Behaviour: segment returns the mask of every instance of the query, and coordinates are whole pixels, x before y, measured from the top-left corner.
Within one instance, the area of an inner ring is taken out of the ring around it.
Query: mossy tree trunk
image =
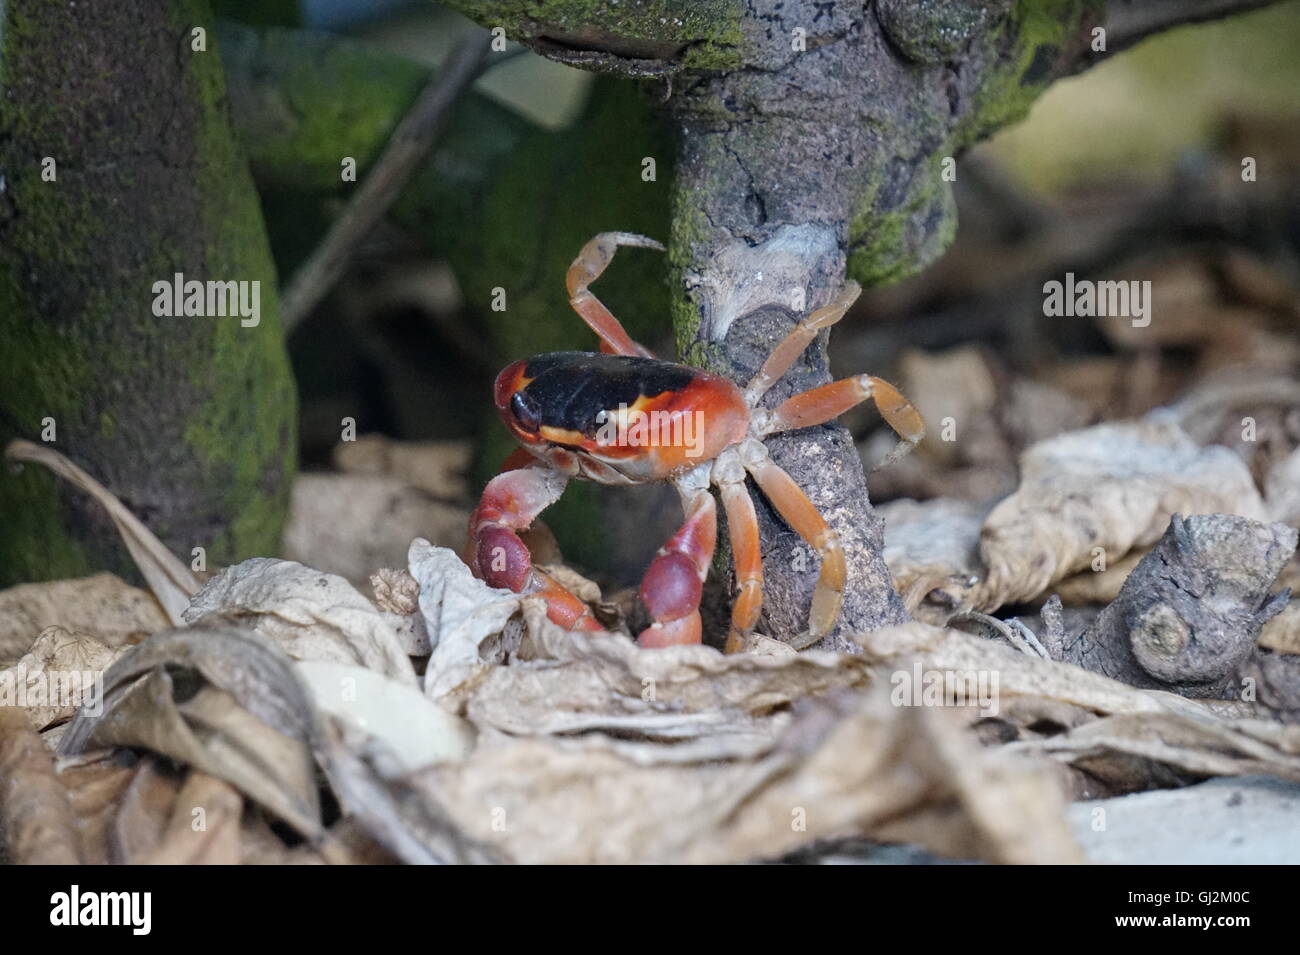
[[[12,0],[0,7],[0,409],[0,440],[54,438],[52,445],[95,475],[188,563],[194,547],[204,548],[209,566],[277,550],[296,458],[296,398],[277,313],[276,278],[252,181],[228,124],[223,72],[206,2],[129,3]],[[131,574],[130,561],[100,508],[36,468],[0,475],[0,583],[64,577],[106,568]],[[259,320],[215,316],[157,317],[153,285],[177,273],[189,280],[259,282]],[[203,28],[206,50],[196,50],[195,28]]]
[[[800,314],[828,302],[848,276],[875,286],[915,273],[943,251],[956,228],[948,161],[976,139],[1020,118],[1051,81],[1168,26],[1263,5],[1262,0],[1168,0],[1147,4],[1118,0],[889,0],[855,4],[800,0],[655,0],[622,4],[597,0],[452,0],[451,6],[562,63],[634,77],[658,77],[679,135],[671,246],[675,331],[683,358],[745,381]],[[832,424],[772,439],[772,455],[804,488],[844,538],[851,574],[840,628],[822,648],[853,650],[849,636],[905,617],[881,557],[882,529],[869,504],[861,464],[846,429]],[[786,636],[804,629],[817,564],[786,526],[764,510],[765,632]],[[828,381],[825,336],[768,397],[771,402]]]

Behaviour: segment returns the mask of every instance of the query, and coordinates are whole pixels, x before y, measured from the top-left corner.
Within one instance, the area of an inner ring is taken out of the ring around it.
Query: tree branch
[[[479,74],[491,41],[488,31],[478,31],[453,53],[398,126],[375,166],[367,175],[344,213],[335,221],[325,239],[293,277],[284,294],[283,318],[287,333],[292,331],[334,286],[359,242],[364,240],[405,187],[417,166],[431,151],[453,105]]]
[[[1278,0],[1108,0],[1105,12],[1108,54],[1123,50],[1148,37],[1180,25],[1209,21],[1268,6]]]

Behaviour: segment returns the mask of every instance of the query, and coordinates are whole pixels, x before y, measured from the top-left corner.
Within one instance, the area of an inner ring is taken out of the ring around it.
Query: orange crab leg
[[[546,601],[548,618],[564,628],[600,631],[604,629],[591,614],[588,606],[547,574],[533,567],[531,556],[517,532],[528,528],[542,511],[560,498],[568,479],[559,472],[540,465],[518,467],[499,474],[485,488],[479,505],[471,515],[465,560],[475,575],[491,586],[540,596]]]
[[[731,625],[725,649],[727,653],[739,652],[758,621],[762,603],[762,586],[763,578],[759,530],[753,502],[743,480],[721,485],[720,492],[726,515],[737,589],[737,595],[732,610]]]
[[[746,463],[746,467],[762,491],[788,525],[818,553],[821,559],[821,569],[814,593],[809,616],[809,641],[814,642],[829,633],[837,621],[842,604],[846,575],[846,564],[843,549],[837,533],[829,526],[803,491],[785,471],[769,460]]]
[[[820,331],[838,322],[846,313],[861,293],[861,287],[855,281],[849,281],[831,303],[813,312],[798,322],[792,331],[777,345],[745,390],[745,398],[750,407],[754,407],[772,385],[786,373]]]
[[[699,607],[703,584],[715,549],[717,533],[716,506],[707,488],[682,491],[687,516],[682,526],[658,552],[644,578],[639,592],[654,622],[638,636],[638,645],[648,648],[701,643],[702,629]]]
[[[636,234],[619,232],[605,232],[597,235],[586,243],[568,270],[566,280],[571,305],[600,339],[602,352],[645,357],[654,357],[649,351],[631,339],[624,328],[603,303],[590,292],[589,287],[603,272],[610,262],[619,246],[640,247],[664,251],[663,245],[656,241]]]
[[[833,382],[794,395],[774,409],[762,431],[763,435],[821,424],[831,420],[863,401],[872,399],[884,420],[903,440],[877,467],[890,463],[909,451],[925,437],[925,426],[921,415],[895,387],[881,379],[867,375],[858,376]]]

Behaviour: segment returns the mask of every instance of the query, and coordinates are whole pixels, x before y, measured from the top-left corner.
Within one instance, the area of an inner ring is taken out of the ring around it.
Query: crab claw
[[[605,631],[586,604],[553,578],[533,566],[531,555],[517,531],[526,530],[543,510],[559,498],[568,480],[556,471],[541,466],[527,466],[501,473],[488,484],[470,520],[466,562],[474,574],[491,586],[542,597],[546,602],[548,619],[567,629]]]

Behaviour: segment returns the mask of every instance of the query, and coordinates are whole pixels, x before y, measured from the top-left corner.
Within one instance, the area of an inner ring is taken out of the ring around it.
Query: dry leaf
[[[411,778],[412,786],[443,801],[465,831],[523,863],[735,862],[774,858],[818,839],[861,834],[916,841],[941,854],[998,861],[1075,862],[1081,859],[1063,821],[1063,801],[1051,778],[1026,763],[1011,763],[963,737],[955,722],[939,710],[892,707],[883,693],[848,694],[836,703],[809,707],[779,735],[774,734],[765,752],[690,764],[642,764],[596,741],[577,749],[553,738],[495,738],[464,764],[433,768]]]
[[[1288,455],[1275,462],[1264,478],[1264,493],[1268,511],[1272,520],[1300,527],[1300,448],[1296,448]]]
[[[1052,589],[1065,605],[1106,604],[1115,599],[1132,571],[1149,552],[1149,547],[1133,551],[1114,563],[1108,563],[1104,570],[1094,571],[1089,569],[1065,578],[1054,585]]]
[[[15,708],[0,705],[0,842],[6,845],[11,861],[21,864],[76,864],[80,863],[78,834],[68,795],[54,768],[52,756],[42,740],[30,727],[26,716]]]
[[[202,864],[233,865],[241,861],[241,818],[244,802],[238,791],[222,780],[198,771],[191,771],[173,801],[172,812],[157,846],[145,856],[135,861],[145,864],[184,865]]]
[[[167,765],[164,758],[146,753],[136,765],[134,773],[120,801],[110,827],[110,853],[115,864],[137,864],[156,848],[173,813],[176,798],[183,781],[183,771]]]
[[[65,480],[89,494],[103,506],[113,521],[134,561],[173,624],[178,624],[190,597],[199,590],[199,582],[189,568],[178,560],[147,527],[126,508],[117,497],[82,469],[54,450],[22,439],[13,439],[6,448],[6,455],[10,460],[40,463]]]
[[[930,623],[942,624],[955,609],[968,605],[972,589],[982,577],[983,570],[978,551],[980,528],[992,504],[977,504],[944,498],[921,502],[905,499],[891,501],[876,508],[885,523],[884,558],[893,578],[896,589],[913,615]]]
[[[290,559],[337,574],[355,582],[363,583],[376,568],[402,565],[412,536],[420,535],[444,545],[461,546],[464,542],[471,508],[441,500],[399,478],[376,475],[344,474],[304,474],[294,480],[290,502],[290,513],[284,536],[284,555]]]
[[[255,557],[226,569],[198,592],[183,616],[188,624],[212,614],[240,621],[240,626],[255,631],[294,659],[361,665],[413,686],[416,680],[410,661],[393,630],[369,601],[344,579],[294,562]]]
[[[361,667],[322,662],[298,662],[294,668],[311,693],[318,710],[346,721],[388,747],[403,773],[440,762],[463,758],[473,749],[475,734],[472,726],[434,703],[415,688]]]
[[[410,545],[408,556],[409,571],[420,587],[419,604],[433,651],[427,664],[424,680],[425,693],[434,700],[443,702],[504,656],[505,648],[498,638],[509,620],[520,608],[522,596],[503,589],[494,589],[475,577],[461,559],[452,550],[432,546],[427,540],[416,538]]]
[[[1300,654],[1300,601],[1293,597],[1292,601],[1275,617],[1265,623],[1261,631],[1258,642],[1259,646],[1281,653]]]
[[[80,756],[60,759],[58,763],[59,777],[66,787],[79,830],[82,861],[87,864],[102,865],[122,861],[110,858],[110,835],[119,807],[134,776],[137,756],[129,750],[99,750]]]
[[[332,457],[334,465],[341,471],[353,474],[382,475],[398,479],[409,486],[422,489],[435,496],[451,500],[468,500],[472,494],[467,478],[472,463],[474,446],[472,442],[460,440],[438,441],[397,441],[378,434],[367,434],[335,446]],[[464,535],[467,515],[460,528],[460,535]]]
[[[406,653],[410,656],[428,656],[432,649],[423,616],[418,610],[419,586],[407,570],[382,568],[370,576],[374,603],[386,622],[392,627]]]
[[[900,386],[925,419],[937,431],[939,423],[949,418],[969,423],[990,416],[997,403],[998,388],[982,349],[965,344],[942,352],[924,352],[913,349],[905,350],[899,360]],[[956,460],[959,449],[955,442],[941,440],[935,432],[921,445],[927,455],[945,463]]]
[[[1086,568],[1101,555],[1113,563],[1135,548],[1147,547],[1160,537],[1173,514],[1225,513],[1266,521],[1264,505],[1245,465],[1224,447],[1199,448],[1168,416],[1154,414],[1141,421],[1104,424],[1039,443],[1022,455],[1020,488],[993,509],[982,528],[980,549],[987,576],[979,589],[976,607],[985,610],[1034,599],[1062,578]]]
[[[9,668],[0,671],[0,707],[18,707],[23,709],[33,729],[39,731],[53,723],[71,719],[78,706],[94,700],[107,668],[129,648],[110,648],[88,634],[71,632],[60,627],[51,627],[42,632],[30,651]]]
[[[1089,783],[1079,786],[1078,799],[1181,785],[1212,776],[1268,774],[1300,782],[1300,727],[1253,720],[1223,720],[1206,715],[1162,714],[1120,714],[1081,724],[1060,735],[1014,743],[1009,746],[1012,751],[1050,756],[1079,770]]]
[[[16,660],[30,649],[40,633],[48,627],[91,633],[106,646],[115,647],[134,642],[169,625],[166,615],[148,592],[129,585],[113,574],[104,573],[84,578],[24,584],[0,591],[0,664]]]
[[[102,716],[80,711],[60,743],[60,755],[75,755],[94,745],[121,745],[149,749],[228,781],[311,839],[321,835],[320,813],[309,748],[314,735],[314,711],[307,693],[283,656],[254,636],[211,620],[202,624],[158,634],[117,661],[106,674]]]

